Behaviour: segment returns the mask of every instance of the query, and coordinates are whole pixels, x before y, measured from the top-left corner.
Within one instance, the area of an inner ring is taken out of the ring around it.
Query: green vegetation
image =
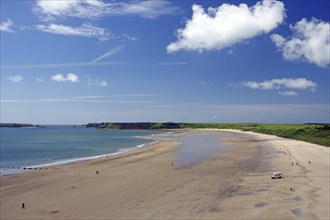
[[[188,125],[185,127],[199,128],[197,127],[208,128],[231,129],[236,129],[244,131],[250,131],[254,132],[259,133],[274,135],[281,137],[289,138],[293,139],[300,140],[325,146],[330,147],[330,124],[191,124],[192,126]]]
[[[330,147],[330,125],[302,124],[256,124],[250,127],[246,126],[241,128],[236,128],[240,130],[251,131],[259,133],[274,135],[281,137],[289,138],[319,144],[325,146]]]
[[[199,128],[222,129],[235,129],[245,131],[251,131],[259,133],[274,135],[281,137],[296,139],[325,146],[330,147],[330,124],[260,124],[248,123],[236,124],[214,123],[174,123],[170,122],[160,123],[147,122],[129,123],[112,123],[106,122],[104,123],[90,123],[85,126],[88,127],[93,127],[99,129],[141,129],[145,130],[156,129],[195,129]]]
[[[174,123],[170,122],[162,123],[142,122],[132,123],[114,123],[104,122],[102,123],[90,123],[85,126],[88,127],[93,127],[99,129],[129,129],[136,130],[138,129],[143,130],[162,129],[179,129],[181,123]]]

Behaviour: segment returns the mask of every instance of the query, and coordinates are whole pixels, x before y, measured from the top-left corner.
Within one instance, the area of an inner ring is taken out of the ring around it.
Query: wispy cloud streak
[[[0,103],[42,103],[63,102],[75,102],[100,103],[121,104],[153,104],[158,103],[157,101],[145,100],[134,100],[134,99],[159,96],[160,95],[148,94],[115,94],[113,95],[97,95],[68,97],[56,98],[51,98],[29,99],[2,99],[1,98]],[[116,98],[131,98],[131,100],[116,100]]]
[[[283,78],[281,79],[274,79],[261,82],[252,81],[242,82],[241,84],[245,87],[253,89],[271,90],[276,89],[276,90],[281,89],[293,89],[302,90],[309,89],[313,91],[316,89],[317,85],[316,83],[311,81],[304,78],[299,78],[293,79]]]
[[[4,99],[0,100],[0,103],[45,103],[64,102],[83,102],[92,103],[119,104],[153,104],[157,103],[155,101],[135,100],[126,100],[122,101],[114,100],[107,100],[87,99],[73,99],[67,98],[59,99],[53,98],[55,99]]]
[[[81,62],[63,63],[44,64],[39,64],[13,65],[8,65],[0,66],[1,69],[13,69],[32,68],[49,68],[68,67],[72,67],[91,66],[102,66],[121,65],[129,65],[129,63],[128,62],[116,61],[110,61],[106,62],[93,62],[95,63],[89,62]]]
[[[155,19],[161,16],[166,15],[171,15],[175,14],[179,9],[169,1],[162,0],[162,1],[157,0],[141,1],[133,1],[129,2],[121,1],[113,1],[109,3],[97,0],[91,0],[87,1],[79,0],[62,1],[48,0],[37,0],[36,4],[34,8],[34,12],[46,21],[53,20],[58,17],[72,17],[94,19],[98,19],[103,17],[128,15],[137,16],[144,18],[151,19]]]
[[[91,61],[91,63],[95,63],[110,56],[114,55],[118,53],[124,49],[125,45],[120,45],[120,46],[113,48],[109,50],[100,56]]]
[[[156,65],[169,66],[183,65],[187,65],[189,63],[185,62],[181,61],[183,62],[162,62],[156,63]]]
[[[52,24],[48,25],[37,25],[34,27],[38,30],[45,32],[62,35],[71,36],[78,36],[90,38],[96,38],[100,40],[101,41],[109,40],[110,38],[110,34],[106,29],[98,27],[93,26],[90,24],[83,24],[82,26],[78,27],[74,27],[56,24]]]

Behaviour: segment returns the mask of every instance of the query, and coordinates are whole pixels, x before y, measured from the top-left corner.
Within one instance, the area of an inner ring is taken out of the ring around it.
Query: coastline
[[[145,136],[137,136],[133,138],[136,138],[148,140],[152,140],[152,142],[149,141],[142,144],[139,144],[135,146],[120,148],[117,151],[113,152],[106,153],[80,157],[79,156],[75,157],[71,157],[60,159],[50,159],[46,161],[42,162],[40,161],[30,162],[24,165],[25,164],[16,165],[18,166],[13,165],[7,166],[1,166],[1,169],[0,176],[5,176],[19,173],[23,172],[27,172],[32,170],[45,169],[55,166],[70,164],[79,162],[92,160],[104,157],[112,157],[112,156],[134,151],[138,149],[152,145],[158,142],[157,137],[157,135],[162,133],[158,133],[154,134]]]
[[[177,140],[159,137],[163,140],[153,145],[119,155],[52,167],[46,170],[33,170],[29,172],[0,177],[1,183],[1,218],[5,219],[34,218],[50,219],[55,218],[68,219],[72,218],[93,219],[116,219],[120,218],[133,219],[139,218],[150,219],[164,218],[171,219],[213,219],[244,218],[293,219],[302,218],[325,219],[329,217],[329,149],[318,145],[266,135],[229,130],[219,132],[235,133],[235,137],[230,137],[222,141],[226,144],[237,147],[237,150],[219,153],[213,153],[212,157],[199,163],[183,166],[176,161],[175,151],[181,145]],[[281,171],[285,174],[282,180],[270,180],[270,174],[275,171]],[[180,131],[172,136],[188,133],[192,134],[209,131],[203,130]],[[19,207],[23,201],[26,205],[25,210]],[[289,189],[294,188],[294,192]]]

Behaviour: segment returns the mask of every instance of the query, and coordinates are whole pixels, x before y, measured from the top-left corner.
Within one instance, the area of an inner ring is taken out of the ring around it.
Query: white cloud
[[[14,25],[13,24],[12,20],[8,19],[6,20],[8,21],[1,22],[0,25],[0,31],[4,32],[8,32],[13,33],[16,31],[14,31],[10,28]]]
[[[277,34],[273,34],[271,37],[276,46],[283,54],[284,59],[289,60],[304,60],[317,65],[321,67],[326,67],[330,62],[330,23],[315,19],[313,18],[310,22],[304,18],[291,27],[293,32],[293,36],[287,39]]]
[[[67,1],[47,0],[37,0],[36,4],[34,8],[34,11],[46,20],[53,20],[57,17],[69,16],[73,17],[96,18],[99,17],[101,12],[96,9],[102,7],[102,2],[96,3],[99,1],[93,1],[73,0]]]
[[[123,42],[124,41],[137,41],[138,39],[138,38],[131,36],[127,34],[123,34],[118,36],[117,37],[117,38],[121,38]]]
[[[92,86],[107,87],[108,85],[108,84],[105,80],[93,79],[88,79],[88,85]]]
[[[10,76],[7,78],[10,82],[11,81],[15,83],[18,83],[22,81],[23,79],[23,77],[19,75],[14,75],[16,76]]]
[[[96,38],[100,40],[101,41],[105,41],[111,39],[118,39],[122,41],[122,42],[131,41],[135,41],[139,40],[135,37],[131,36],[127,34],[115,34],[110,32],[104,28],[94,26],[89,23],[85,23],[79,27],[65,26],[67,25],[57,24],[52,24],[46,25],[38,24],[40,25],[35,25],[34,28],[40,31],[56,34],[70,36],[78,36],[92,38]]]
[[[180,50],[195,50],[199,51],[210,50],[220,50],[256,36],[264,33],[268,33],[282,23],[285,17],[285,10],[284,5],[282,2],[274,0],[264,0],[249,8],[246,4],[240,4],[239,6],[228,4],[224,4],[216,8],[208,8],[207,13],[202,7],[196,4],[192,6],[193,14],[191,20],[187,20],[185,27],[177,30],[177,41],[168,45],[166,50],[169,52],[174,52]]]
[[[294,90],[309,90],[313,91],[316,89],[317,85],[316,83],[311,81],[304,78],[300,78],[292,79],[283,78],[281,79],[274,79],[266,81],[261,82],[251,81],[242,82],[238,85],[253,89],[270,90],[280,90],[278,93],[283,96],[297,96],[300,94],[296,91],[291,91]],[[285,90],[287,89],[292,89],[290,90]]]
[[[294,91],[279,91],[279,94],[283,96],[298,96],[298,93]]]
[[[94,63],[106,58],[107,57],[108,57],[120,52],[125,46],[126,45],[123,45],[116,47],[109,50],[100,56],[96,58],[92,61],[90,62]]]
[[[53,20],[57,17],[61,17],[65,16],[83,18],[97,19],[106,16],[132,15],[139,16],[144,18],[153,19],[157,18],[163,15],[172,15],[177,11],[177,7],[173,6],[169,1],[147,1],[117,2],[112,1],[108,3],[100,0],[74,0],[66,1],[44,0],[37,0],[34,11],[46,20]]]
[[[106,81],[104,80],[99,80],[101,81],[97,80],[97,84],[102,87],[106,87],[108,85]]]
[[[73,36],[79,36],[91,38],[96,38],[100,40],[100,41],[104,41],[110,39],[110,34],[106,29],[98,27],[93,26],[90,24],[86,23],[79,27],[74,27],[62,25],[55,24],[45,25],[36,25],[35,28],[41,31],[51,33],[62,35]]]
[[[72,0],[70,1],[37,1],[36,3],[37,7],[42,11],[40,12],[47,14],[60,15],[68,11],[70,8],[75,7],[79,4],[79,1]]]
[[[121,3],[119,7],[119,10],[120,14],[135,15],[143,17],[143,18],[154,19],[158,18],[159,16],[168,15],[173,15],[177,11],[177,7],[170,5],[172,4],[168,1],[142,1],[138,2],[126,3]]]
[[[57,74],[52,76],[51,78],[53,81],[62,82],[78,82],[79,80],[78,76],[76,74],[72,73],[68,73],[66,76],[63,76],[63,74]]]
[[[307,89],[312,90],[312,91],[316,89],[317,85],[317,84],[311,81],[304,78],[300,78],[292,79],[283,78],[281,79],[274,79],[267,81],[259,82],[253,81],[249,81],[243,82],[240,84],[247,88],[256,89],[269,90],[290,89],[303,90]]]

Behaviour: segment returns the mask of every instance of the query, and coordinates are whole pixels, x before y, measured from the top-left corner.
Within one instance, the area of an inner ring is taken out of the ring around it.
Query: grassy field
[[[244,131],[251,131],[259,133],[274,135],[281,137],[296,139],[325,146],[330,147],[330,125],[326,124],[255,124],[251,123],[244,124],[246,123],[240,124],[226,124],[210,123],[212,124],[207,123],[203,124],[195,123],[184,123],[180,128],[207,128],[230,129],[236,129]]]

